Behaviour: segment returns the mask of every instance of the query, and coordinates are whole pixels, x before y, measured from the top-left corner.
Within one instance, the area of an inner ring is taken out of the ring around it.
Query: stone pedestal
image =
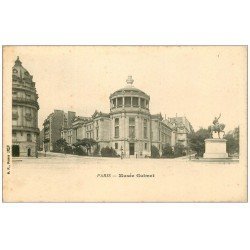
[[[228,155],[226,151],[226,141],[228,140],[222,139],[216,139],[212,138],[214,139],[206,139],[205,142],[205,152],[203,156],[203,158],[210,158],[215,159],[215,158],[219,159],[228,158]]]

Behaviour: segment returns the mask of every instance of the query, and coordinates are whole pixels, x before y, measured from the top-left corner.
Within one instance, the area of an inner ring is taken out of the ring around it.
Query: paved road
[[[189,161],[186,159],[155,159],[137,158],[129,159],[94,157],[86,157],[71,155],[53,155],[47,157],[15,159],[11,167],[9,188],[14,191],[8,197],[8,201],[106,201],[110,201],[109,196],[112,192],[112,197],[111,201],[136,201],[141,200],[154,201],[178,201],[182,200],[195,201],[207,201],[211,200],[218,201],[239,201],[245,194],[247,167],[242,164],[226,162],[211,162]],[[119,174],[129,175],[130,174],[142,174],[154,175],[154,178],[119,178]],[[97,178],[98,174],[111,174],[112,178]]]

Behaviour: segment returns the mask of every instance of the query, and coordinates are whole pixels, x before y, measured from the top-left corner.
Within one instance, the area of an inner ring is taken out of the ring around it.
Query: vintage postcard
[[[3,202],[247,202],[247,46],[3,46]]]

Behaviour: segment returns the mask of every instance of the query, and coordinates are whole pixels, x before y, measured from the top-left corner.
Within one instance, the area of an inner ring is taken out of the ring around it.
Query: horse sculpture
[[[212,125],[208,127],[209,133],[210,131],[211,138],[213,138],[213,132],[218,133],[218,137],[221,138],[220,135],[221,132],[223,132],[223,138],[225,134],[224,130],[225,126],[225,124],[215,124],[217,125]]]

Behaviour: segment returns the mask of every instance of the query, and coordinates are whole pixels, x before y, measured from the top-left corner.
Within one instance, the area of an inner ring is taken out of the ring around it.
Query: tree
[[[185,148],[184,145],[183,145],[180,143],[176,143],[174,147],[174,157],[180,157],[184,155]]]
[[[65,150],[68,146],[68,144],[65,139],[61,138],[59,139],[55,142],[55,151],[58,152],[64,152]]]
[[[100,146],[98,143],[94,150],[93,155],[95,156],[99,156],[100,150]]]
[[[198,131],[188,134],[188,144],[190,149],[197,152],[197,155],[202,157],[205,151],[205,139],[209,138],[210,137],[210,133],[209,133],[208,129],[200,128]]]
[[[73,148],[69,145],[67,145],[64,149],[65,154],[73,154]]]
[[[229,153],[231,155],[235,153],[239,153],[239,127],[236,128],[232,131],[231,131],[225,135],[224,139],[228,140],[227,141],[226,145],[227,153]]]
[[[159,158],[160,157],[159,150],[155,145],[152,145],[151,148],[151,158]]]
[[[85,148],[81,147],[83,146],[77,146],[79,147],[75,147],[73,151],[75,153],[73,154],[84,156],[88,155],[87,154]]]
[[[162,150],[162,157],[165,158],[172,158],[174,157],[174,153],[172,148],[170,144],[168,143],[166,144],[165,144]]]
[[[80,140],[78,139],[76,143],[73,144],[73,146],[77,147],[82,146],[86,148],[87,152],[87,154],[91,153],[91,148],[98,143],[93,139],[91,138],[85,138]]]
[[[111,148],[107,146],[101,149],[101,156],[104,157],[116,157],[118,156],[116,150],[111,147]]]

